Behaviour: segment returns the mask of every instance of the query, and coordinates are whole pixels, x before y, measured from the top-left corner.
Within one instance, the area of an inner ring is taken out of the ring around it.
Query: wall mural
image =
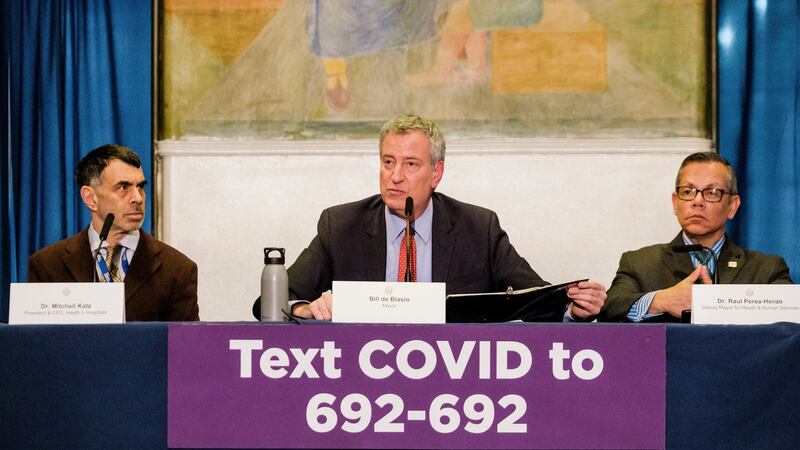
[[[373,139],[382,122],[395,115],[411,111],[440,121],[451,138],[503,137],[520,138],[625,138],[711,137],[707,121],[708,6],[706,0],[439,0],[163,0],[161,15],[161,139]]]

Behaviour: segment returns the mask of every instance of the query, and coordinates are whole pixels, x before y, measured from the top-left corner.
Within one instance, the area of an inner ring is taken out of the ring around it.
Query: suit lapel
[[[662,260],[667,269],[673,276],[679,280],[686,278],[693,270],[691,259],[688,253],[678,253],[673,251],[672,248],[675,245],[684,245],[681,232],[679,234],[667,245]]]
[[[445,282],[448,278],[448,271],[451,266],[450,262],[454,244],[454,237],[452,233],[453,227],[449,211],[443,203],[439,195],[435,192],[432,197],[434,210],[433,210],[432,235],[433,244],[432,267],[432,282]]]
[[[367,278],[371,281],[384,281],[386,277],[386,228],[383,203],[378,196],[377,207],[372,208],[369,218],[366,222],[365,231],[368,237],[367,241],[366,256]]]
[[[128,271],[125,276],[125,284],[126,302],[128,302],[135,294],[152,276],[160,267],[162,263],[159,257],[160,251],[156,242],[150,235],[140,230],[140,238]]]
[[[82,232],[78,233],[75,237],[71,238],[62,257],[62,262],[67,270],[70,274],[75,282],[88,282],[93,280],[94,262],[92,258],[92,251],[90,247],[87,227]]]
[[[746,263],[746,259],[743,250],[734,243],[726,235],[726,241],[720,253],[720,257],[718,261],[718,280],[720,284],[731,284],[735,279],[739,272]]]
[[[720,256],[717,262],[718,278],[719,284],[731,284],[734,280],[746,262],[743,250],[734,243],[726,235],[726,241],[720,253]],[[667,247],[663,260],[669,271],[681,280],[689,275],[693,269],[690,257],[688,253],[677,253],[672,251],[672,245],[684,245],[684,243],[680,232]]]

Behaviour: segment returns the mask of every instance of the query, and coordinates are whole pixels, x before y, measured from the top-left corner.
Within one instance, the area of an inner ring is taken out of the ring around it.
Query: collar
[[[411,223],[415,236],[419,237],[427,245],[430,241],[432,234],[433,204],[432,197],[425,210],[421,216]],[[405,227],[405,220],[391,213],[386,205],[384,208],[384,213],[386,218],[387,236],[390,242],[394,242],[402,237]]]
[[[119,242],[118,245],[121,245],[131,250],[136,251],[140,237],[140,230],[133,230],[125,235]],[[90,225],[88,228],[89,241],[90,247],[93,251],[97,249],[100,244],[99,233]],[[103,248],[107,248],[107,242],[103,242]]]
[[[715,257],[719,258],[721,251],[726,239],[726,234],[724,233],[721,238],[712,245],[710,249],[714,252]],[[684,244],[689,245],[693,245],[694,243],[688,237],[684,231],[682,231],[681,234]]]

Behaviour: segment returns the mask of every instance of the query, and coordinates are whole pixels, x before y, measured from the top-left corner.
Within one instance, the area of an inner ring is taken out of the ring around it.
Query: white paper
[[[440,324],[445,323],[445,283],[401,282],[368,282],[334,281],[332,292],[333,307],[332,322],[355,323],[411,323]]]
[[[9,324],[79,324],[124,323],[124,306],[125,302],[124,283],[11,283],[10,288],[9,315]]]
[[[766,324],[782,321],[800,323],[800,286],[788,284],[725,284],[713,285],[697,284],[692,286],[692,323],[703,324]]]

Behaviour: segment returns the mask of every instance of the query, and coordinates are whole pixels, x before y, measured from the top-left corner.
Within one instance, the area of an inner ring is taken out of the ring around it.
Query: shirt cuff
[[[288,302],[289,312],[293,317],[294,315],[294,307],[300,304],[306,304],[310,303],[310,301],[304,300],[291,300]]]
[[[643,320],[661,315],[663,313],[647,314],[647,313],[655,296],[659,291],[652,291],[641,296],[631,307],[627,315],[627,319],[632,322],[642,322]]]
[[[597,316],[594,316],[584,319],[574,317],[571,312],[572,308],[571,309],[572,302],[567,307],[564,314],[563,318],[563,322],[591,322],[595,320]]]

